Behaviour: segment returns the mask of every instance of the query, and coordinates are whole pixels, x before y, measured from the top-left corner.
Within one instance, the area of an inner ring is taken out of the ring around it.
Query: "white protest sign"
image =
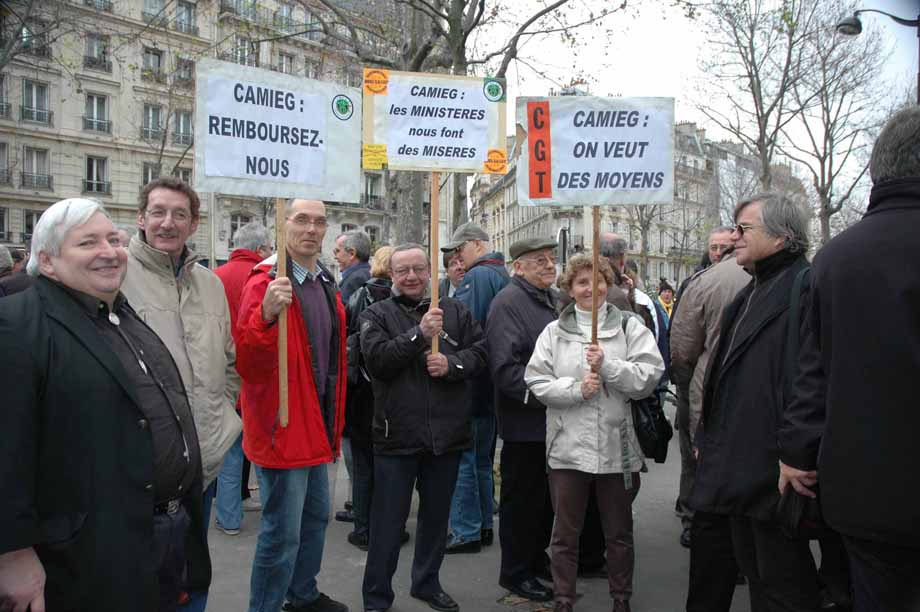
[[[205,58],[197,64],[195,135],[195,162],[194,187],[201,191],[262,197],[299,197],[338,201],[358,202],[360,195],[361,90],[332,83],[326,83]]]
[[[519,131],[524,129],[525,139],[520,148],[516,179],[519,205],[624,205],[667,204],[673,201],[673,153],[674,115],[672,98],[609,98],[578,96],[543,98],[518,98],[516,112]]]
[[[400,72],[377,69],[365,69],[365,81],[363,167],[367,169],[418,170],[429,171],[506,173],[507,157],[505,145],[505,84],[503,79],[479,78]]]

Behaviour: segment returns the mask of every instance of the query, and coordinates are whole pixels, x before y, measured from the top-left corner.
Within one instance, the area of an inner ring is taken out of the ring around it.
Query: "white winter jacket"
[[[589,400],[584,400],[581,393],[581,382],[588,370],[584,352],[590,344],[590,337],[579,329],[576,321],[575,304],[571,302],[557,320],[549,324],[540,335],[525,373],[525,381],[529,389],[546,407],[546,441],[548,466],[553,469],[571,469],[594,474],[637,472],[645,465],[634,429],[628,400],[646,397],[654,390],[664,370],[664,364],[653,335],[635,315],[628,316],[625,339],[621,324],[624,313],[608,303],[599,311],[598,342],[605,354],[600,373],[603,388]]]

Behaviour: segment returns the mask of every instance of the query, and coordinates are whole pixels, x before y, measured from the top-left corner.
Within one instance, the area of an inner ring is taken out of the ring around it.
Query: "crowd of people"
[[[208,536],[213,507],[216,529],[229,537],[240,533],[243,511],[262,512],[250,579],[249,612],[347,612],[348,607],[322,591],[318,581],[330,518],[354,523],[347,542],[368,553],[361,588],[364,611],[388,611],[395,603],[393,581],[402,545],[414,538],[410,595],[438,611],[453,612],[461,606],[441,585],[440,568],[445,554],[476,554],[494,542],[496,491],[500,558],[497,583],[519,597],[573,611],[578,577],[606,577],[614,612],[629,612],[634,578],[633,504],[653,460],[643,453],[634,417],[637,403],[675,391],[681,474],[675,507],[683,526],[679,544],[691,549],[687,612],[729,612],[736,584],[748,583],[752,612],[920,611],[920,479],[911,468],[920,458],[911,437],[920,425],[909,383],[920,369],[920,251],[920,108],[895,113],[880,134],[868,168],[874,185],[865,218],[830,242],[809,263],[808,216],[802,206],[779,192],[756,193],[736,204],[733,226],[713,229],[701,267],[676,290],[665,278],[648,294],[621,237],[603,232],[597,254],[577,253],[559,268],[556,242],[547,236],[516,241],[504,256],[475,222],[459,226],[433,263],[425,246],[410,243],[378,248],[359,230],[336,237],[337,280],[320,256],[328,225],[324,202],[297,198],[284,203],[285,253],[273,253],[269,231],[256,222],[239,229],[230,261],[211,272],[186,242],[198,227],[201,201],[193,189],[176,178],[156,178],[141,192],[136,233],[126,241],[98,201],[71,197],[52,205],[36,224],[29,256],[0,250],[0,432],[0,611],[202,611],[207,605],[211,571]],[[345,509],[334,512],[328,466],[342,456],[351,482]],[[280,412],[279,329],[286,328],[288,413]],[[405,529],[414,495],[420,500],[414,536]],[[446,272],[432,301],[432,264]],[[259,500],[249,497],[250,462],[258,480]]]

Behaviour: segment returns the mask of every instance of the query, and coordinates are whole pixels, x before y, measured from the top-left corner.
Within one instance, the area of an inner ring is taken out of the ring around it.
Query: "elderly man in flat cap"
[[[550,601],[553,591],[535,578],[545,566],[545,550],[549,543],[553,521],[545,461],[545,408],[528,390],[524,381],[524,371],[530,359],[536,340],[547,324],[557,318],[556,297],[551,287],[556,277],[555,241],[543,237],[514,242],[510,249],[514,274],[510,282],[493,300],[486,328],[490,370],[495,391],[495,402],[503,445],[501,452],[500,541],[502,554],[499,584],[516,595],[536,601]]]

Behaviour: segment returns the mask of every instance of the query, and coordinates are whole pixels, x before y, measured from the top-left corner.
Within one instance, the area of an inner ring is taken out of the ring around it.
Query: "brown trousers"
[[[557,602],[575,603],[579,545],[579,537],[582,530],[591,481],[595,482],[597,499],[606,542],[606,551],[609,589],[613,599],[628,600],[631,596],[634,565],[633,524],[631,506],[639,490],[640,479],[638,473],[632,473],[632,489],[625,490],[623,474],[592,474],[575,470],[559,469],[549,469],[549,483],[555,518],[550,547],[555,598]]]

